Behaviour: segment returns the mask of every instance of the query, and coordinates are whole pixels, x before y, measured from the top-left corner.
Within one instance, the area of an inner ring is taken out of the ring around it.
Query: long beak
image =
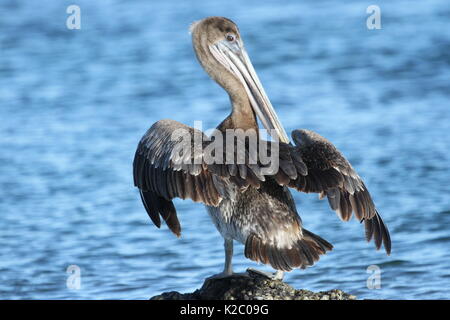
[[[279,120],[275,111],[255,71],[242,43],[236,42],[231,44],[225,40],[216,43],[210,46],[210,50],[214,57],[239,79],[243,85],[246,91],[251,104],[254,111],[264,126],[273,137],[271,129],[276,132],[280,141],[285,143],[289,143],[289,139],[282,125]]]

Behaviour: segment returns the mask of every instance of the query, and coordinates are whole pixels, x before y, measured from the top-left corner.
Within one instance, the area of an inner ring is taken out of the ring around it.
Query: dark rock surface
[[[219,279],[206,279],[202,287],[192,293],[166,292],[151,298],[151,300],[353,300],[357,297],[336,289],[328,291],[318,292],[314,292],[306,290],[298,290],[283,282],[278,280],[271,280],[258,274],[250,273],[246,276],[240,275]]]

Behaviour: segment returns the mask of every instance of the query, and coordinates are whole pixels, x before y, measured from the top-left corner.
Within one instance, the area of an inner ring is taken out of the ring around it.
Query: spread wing
[[[258,139],[258,143],[265,142],[268,149],[268,155],[277,148],[279,164],[275,172],[265,171],[268,165],[262,165],[259,158],[255,160],[247,148],[239,148],[234,140],[232,161],[208,162],[205,152],[213,141],[200,131],[173,120],[162,120],[155,123],[142,138],[137,148],[133,164],[134,182],[139,189],[142,200],[148,214],[156,226],[161,227],[161,216],[172,232],[179,236],[181,229],[175,208],[172,202],[172,198],[190,199],[211,206],[218,206],[223,199],[232,197],[235,192],[241,192],[250,186],[259,188],[266,178],[274,179],[279,185],[291,187],[299,191],[320,193],[321,198],[326,196],[332,209],[336,211],[343,221],[349,221],[353,212],[357,219],[365,223],[367,241],[373,239],[378,250],[383,243],[388,255],[392,247],[388,230],[377,210],[363,181],[342,154],[327,140],[314,132],[305,130],[295,130],[292,134],[295,145],[282,143],[276,144]],[[227,158],[228,147],[223,146],[222,160]],[[230,143],[224,139],[224,143]]]
[[[190,199],[211,206],[218,206],[223,198],[230,197],[230,193],[236,188],[242,190],[251,185],[258,187],[266,179],[260,172],[260,167],[256,164],[250,164],[249,156],[245,149],[234,148],[233,158],[243,157],[245,163],[236,165],[237,161],[230,164],[206,163],[204,152],[212,141],[200,131],[173,120],[159,120],[146,133],[141,140],[136,151],[133,165],[134,185],[139,188],[142,200],[148,214],[155,225],[160,228],[162,217],[172,232],[179,236],[181,229],[175,208],[172,202],[172,198]],[[224,160],[227,154],[222,154]]]
[[[339,217],[344,221],[348,221],[351,217],[353,212],[357,219],[365,222],[366,238],[369,242],[373,237],[377,250],[383,243],[387,253],[390,254],[391,248],[391,242],[389,232],[377,210],[373,202],[369,192],[363,181],[340,151],[336,149],[334,145],[326,139],[314,132],[307,130],[293,130],[292,137],[296,144],[291,151],[301,157],[308,169],[308,175],[298,175],[296,179],[290,181],[289,186],[303,192],[312,192],[319,193],[321,198],[327,197],[331,208],[336,211]]]

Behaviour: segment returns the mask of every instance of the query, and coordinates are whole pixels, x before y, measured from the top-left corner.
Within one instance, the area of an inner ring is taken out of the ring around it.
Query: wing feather
[[[388,230],[381,217],[377,211],[369,192],[364,183],[348,161],[334,145],[326,139],[314,132],[307,130],[293,130],[292,137],[295,143],[292,153],[301,158],[307,167],[307,175],[300,175],[289,183],[289,186],[303,192],[313,192],[320,193],[321,198],[327,196],[330,207],[336,212],[341,220],[347,221],[351,218],[352,212],[359,221],[365,221],[366,237],[369,242],[373,238],[377,249],[379,249],[383,243],[387,253],[390,254],[391,248],[391,242]]]

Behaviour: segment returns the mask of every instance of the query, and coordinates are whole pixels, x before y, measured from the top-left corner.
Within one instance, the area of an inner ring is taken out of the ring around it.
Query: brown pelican
[[[377,251],[383,244],[388,255],[392,249],[388,230],[377,210],[363,181],[343,155],[326,139],[314,132],[306,130],[296,130],[292,131],[293,145],[289,140],[259,80],[247,54],[238,27],[231,20],[221,17],[209,17],[192,24],[191,31],[194,51],[200,63],[207,73],[228,93],[232,107],[231,114],[216,128],[225,135],[226,129],[258,130],[257,117],[265,127],[279,137],[279,170],[263,174],[261,170],[262,164],[251,164],[247,157],[243,164],[225,163],[207,163],[201,158],[208,145],[208,137],[200,131],[173,120],[161,120],[153,124],[140,141],[134,159],[134,183],[139,189],[144,206],[153,223],[159,228],[161,224],[160,216],[175,235],[180,236],[181,228],[172,199],[178,197],[204,203],[213,222],[224,239],[225,255],[225,268],[221,276],[232,275],[233,240],[245,243],[245,256],[251,260],[272,266],[278,272],[273,276],[282,277],[282,272],[313,265],[321,255],[332,249],[332,244],[304,228],[289,188],[308,193],[318,193],[321,198],[327,197],[331,207],[342,221],[348,221],[353,213],[358,220],[364,222],[367,241],[374,240]],[[183,159],[198,160],[184,165],[175,160],[177,144],[182,140],[173,139],[173,133],[181,128],[193,135],[200,135],[207,142],[202,142],[198,153],[179,153]]]

